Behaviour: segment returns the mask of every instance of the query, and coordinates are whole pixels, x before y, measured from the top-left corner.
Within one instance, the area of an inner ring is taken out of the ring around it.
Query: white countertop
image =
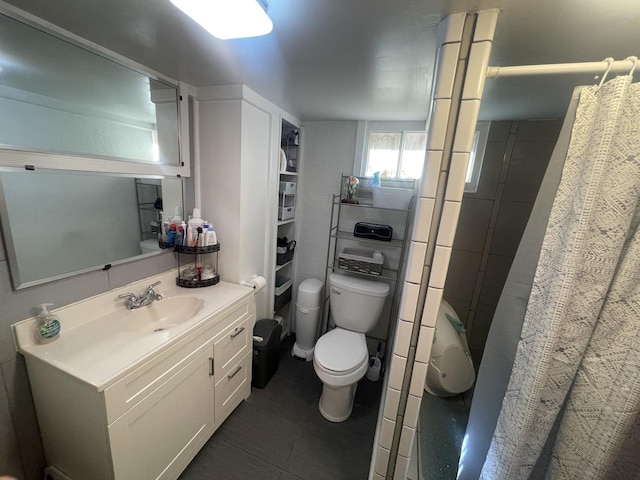
[[[59,317],[61,325],[60,337],[49,344],[39,344],[38,339],[36,317],[12,324],[17,350],[24,355],[46,362],[71,375],[94,386],[100,391],[114,383],[146,360],[165,349],[206,323],[211,316],[220,313],[253,294],[253,290],[248,287],[222,282],[214,286],[189,289],[176,287],[174,270],[52,311]],[[132,292],[138,294],[147,286],[159,280],[163,282],[154,290],[165,298],[191,296],[203,299],[203,307],[189,320],[160,332],[131,332],[126,329],[127,318],[135,311],[126,310],[122,299],[117,299],[118,294]]]

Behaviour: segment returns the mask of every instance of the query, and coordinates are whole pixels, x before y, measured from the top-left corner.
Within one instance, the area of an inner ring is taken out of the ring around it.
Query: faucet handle
[[[133,300],[137,300],[137,296],[135,294],[131,293],[124,293],[126,294],[121,294],[116,298],[124,298]]]
[[[152,288],[157,286],[161,284],[161,281],[158,281],[154,283],[149,286],[148,288]]]

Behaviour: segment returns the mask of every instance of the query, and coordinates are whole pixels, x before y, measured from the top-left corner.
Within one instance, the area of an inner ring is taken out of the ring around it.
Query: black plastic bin
[[[271,319],[262,319],[256,322],[253,332],[254,337],[253,344],[253,372],[252,385],[256,388],[264,388],[268,383],[277,370],[279,362],[279,358],[280,340],[282,329],[281,325],[275,320]],[[261,336],[262,340],[255,339]]]

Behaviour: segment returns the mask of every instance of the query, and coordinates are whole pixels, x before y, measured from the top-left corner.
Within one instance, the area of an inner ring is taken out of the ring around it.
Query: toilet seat
[[[321,380],[332,386],[345,386],[356,382],[362,378],[366,372],[368,365],[368,354],[365,334],[339,328],[335,329],[321,336],[315,346],[313,362],[315,370]]]

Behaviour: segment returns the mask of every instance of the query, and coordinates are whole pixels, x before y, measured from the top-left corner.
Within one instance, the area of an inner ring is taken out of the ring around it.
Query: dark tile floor
[[[315,374],[312,363],[289,356],[292,339],[287,339],[283,344],[278,371],[264,389],[253,389],[251,396],[238,407],[215,433],[183,473],[179,480],[367,480],[381,392],[382,382],[370,382],[366,378],[360,381],[352,414],[349,419],[341,423],[332,423],[324,419],[318,411],[318,402],[323,385]]]
[[[433,396],[424,391],[420,412],[419,429],[420,469],[420,478],[424,480],[456,480],[458,461],[469,415],[472,395],[472,390],[464,394],[446,398]]]

